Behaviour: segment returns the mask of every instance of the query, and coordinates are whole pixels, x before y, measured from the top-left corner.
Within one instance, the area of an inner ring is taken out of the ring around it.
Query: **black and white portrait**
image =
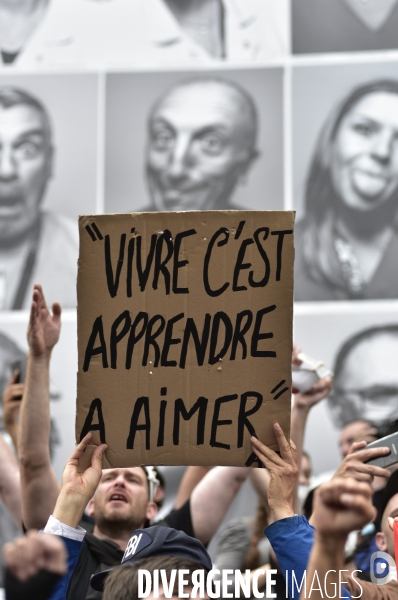
[[[78,66],[97,61],[103,35],[101,0],[0,0],[0,45],[1,57],[0,64],[5,68],[14,67],[33,70],[49,67]]]
[[[108,36],[104,38],[107,45],[109,63],[119,65],[134,62],[138,65],[156,64],[161,65],[184,63],[189,64],[201,64],[216,60],[225,60],[236,63],[261,61],[268,58],[284,55],[288,50],[288,0],[197,0],[195,2],[180,0],[109,0],[104,10],[108,12]]]
[[[51,430],[50,449],[54,471],[60,480],[67,459],[74,444],[76,381],[77,348],[76,331],[76,316],[74,311],[65,311],[62,316],[62,331],[59,342],[52,353],[50,376],[50,396]],[[22,374],[22,383],[24,383],[27,346],[26,334],[28,323],[28,313],[0,314],[0,401],[5,388],[10,380],[15,368],[21,368]],[[0,415],[0,433],[5,434],[1,406]],[[65,376],[66,371],[70,376]]]
[[[50,304],[57,299],[64,308],[76,308],[76,280],[78,249],[77,215],[81,212],[95,212],[96,195],[96,76],[66,76],[0,78],[0,308],[4,310],[29,308],[33,282],[40,282],[45,289]]]
[[[398,0],[292,0],[292,21],[293,53],[315,53],[349,51],[365,51],[389,49],[396,49],[398,45],[396,33],[398,26]]]
[[[373,65],[371,70],[378,73],[377,79],[369,75],[363,80],[358,82],[367,70],[362,66],[363,73],[356,67],[357,77],[347,82],[351,69],[332,67],[299,70],[296,75],[294,138],[295,184],[301,179],[295,200],[298,213],[296,233],[296,299],[308,301],[326,300],[398,298],[398,265],[396,258],[398,251],[398,69],[393,65],[388,69],[395,74],[395,78]],[[315,122],[319,128],[305,165],[302,159]],[[330,98],[323,102],[333,83],[340,87],[340,93],[332,92],[333,103],[330,107]],[[321,107],[326,110],[321,119]]]
[[[105,202],[106,212],[170,210],[251,209],[283,209],[283,197],[282,72],[276,69],[203,73],[196,75],[180,73],[160,74],[111,74],[108,78],[107,98],[106,171]]]
[[[398,418],[398,377],[395,366],[395,359],[398,349],[398,321],[391,323],[370,327],[358,332],[344,341],[335,358],[334,370],[335,374],[333,390],[328,399],[328,403],[336,423],[340,427],[350,422],[361,419],[367,420],[378,426],[383,425]]]
[[[355,303],[320,305],[296,305],[294,321],[294,340],[309,355],[324,362],[334,373],[333,388],[329,397],[311,410],[306,430],[305,447],[312,457],[315,473],[336,468],[340,462],[339,447],[339,434],[342,427],[350,422],[367,420],[379,427],[398,418],[398,377],[395,363],[398,350],[398,310],[395,302],[384,301],[381,306],[380,302],[367,303],[359,306]]]
[[[0,0],[0,65],[6,68],[13,67],[36,70],[45,67],[110,67],[126,65],[165,64],[192,64],[223,60],[238,62],[254,62],[286,54],[288,46],[288,0],[198,0],[191,2],[178,0]]]

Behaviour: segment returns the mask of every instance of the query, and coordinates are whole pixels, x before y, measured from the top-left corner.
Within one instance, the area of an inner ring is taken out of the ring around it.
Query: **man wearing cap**
[[[101,571],[92,578],[92,586],[86,594],[85,598],[101,598],[100,592],[103,588],[104,581],[112,569],[102,570],[109,558],[104,543],[114,550],[114,565],[128,567],[140,560],[140,568],[144,566],[141,560],[159,556],[171,556],[179,558],[181,563],[175,563],[175,568],[182,568],[188,562],[197,569],[211,570],[211,560],[201,542],[183,532],[160,526],[156,526],[138,530],[130,529],[130,539],[125,544],[122,534],[124,530],[120,529],[121,540],[119,546],[107,538],[95,546],[95,536],[90,535],[78,525],[86,505],[97,489],[108,485],[107,476],[112,470],[102,472],[101,465],[102,455],[107,447],[104,443],[94,451],[90,467],[81,475],[78,471],[78,461],[90,442],[92,433],[88,433],[76,448],[67,462],[64,471],[61,490],[53,512],[43,532],[61,536],[65,541],[68,552],[68,574],[58,584],[50,600],[58,600],[83,598],[85,593],[82,572],[95,569],[89,549],[102,553],[104,561]],[[124,489],[120,482],[120,493],[108,493],[109,503],[113,505],[113,516],[115,524],[122,525],[122,520],[118,520],[117,512],[122,509],[123,497],[128,497],[127,484]],[[136,469],[124,469],[127,482],[139,487],[145,478],[141,479],[137,471],[142,470],[140,466]],[[156,492],[156,485],[151,485],[153,479],[149,469],[147,492],[153,497]],[[154,503],[150,500],[146,504],[142,501],[142,509],[149,515]],[[137,494],[137,504],[141,504],[143,495]],[[102,532],[98,527],[97,536],[101,536]],[[120,549],[123,544],[125,548],[124,554]],[[103,496],[103,490],[98,495]],[[116,600],[117,596],[111,596]]]
[[[90,583],[91,587],[99,591],[105,590],[104,599],[121,600],[134,597],[140,597],[137,570],[141,570],[141,582],[145,581],[146,586],[152,582],[150,577],[155,569],[160,567],[166,571],[167,582],[171,583],[171,572],[173,568],[177,570],[182,569],[189,571],[184,578],[188,581],[187,587],[191,587],[190,582],[193,571],[202,569],[206,574],[212,569],[212,563],[210,557],[201,542],[188,536],[183,532],[160,526],[154,526],[146,529],[136,530],[130,540],[123,557],[121,566],[101,572],[93,576]],[[178,594],[178,581],[174,581],[174,595]],[[123,586],[119,580],[123,579]],[[151,585],[151,591],[154,591]]]
[[[74,450],[65,466],[62,481],[62,486],[54,510],[43,532],[60,536],[64,540],[68,555],[67,564],[68,572],[56,585],[49,600],[63,600],[69,596],[75,599],[83,597],[80,591],[70,594],[70,583],[76,573],[79,563],[86,553],[84,548],[87,537],[93,537],[78,525],[85,507],[103,479],[102,464],[102,456],[108,445],[103,444],[96,448],[91,459],[91,465],[83,473],[79,473],[78,468],[79,459],[90,443],[92,434],[88,433]],[[135,530],[125,546],[125,552],[121,554],[122,567],[129,567],[139,561],[142,566],[142,560],[158,556],[169,556],[177,558],[183,563],[189,562],[197,568],[211,571],[211,560],[203,545],[197,540],[180,531],[160,526],[154,526],[148,528]],[[105,579],[113,569],[106,569],[93,577],[93,590],[102,590]],[[149,467],[147,492],[153,497],[156,492],[156,486],[153,475]],[[135,469],[125,469],[132,473]],[[66,573],[60,569],[56,573]],[[114,564],[120,566],[120,560]],[[97,595],[88,597],[102,597]]]
[[[21,476],[21,491],[24,523],[26,527],[39,529],[44,526],[56,503],[59,504],[59,486],[52,468],[48,449],[49,427],[49,368],[52,350],[59,338],[60,326],[60,305],[54,302],[52,315],[48,310],[41,286],[36,285],[34,289],[28,335],[29,351],[24,392],[19,427],[19,452]],[[98,592],[90,591],[89,584],[91,575],[108,567],[119,564],[133,532],[146,526],[156,516],[157,507],[154,501],[158,482],[152,469],[139,467],[124,469],[110,469],[103,472],[99,485],[94,487],[82,508],[81,515],[88,502],[88,512],[94,523],[92,534],[87,534],[72,578],[68,588],[68,599],[98,599]],[[217,467],[210,471],[195,489],[190,498],[183,506],[167,515],[165,524],[197,538],[203,543],[208,543],[221,523],[232,501],[248,474],[250,468],[228,467]],[[56,533],[63,530],[61,525],[53,522],[49,532]]]

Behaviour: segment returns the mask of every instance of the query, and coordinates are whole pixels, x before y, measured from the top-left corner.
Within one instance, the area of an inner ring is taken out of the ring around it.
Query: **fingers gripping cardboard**
[[[80,249],[78,280],[78,346],[79,356],[76,431],[77,440],[92,430],[94,443],[106,442],[109,446],[105,456],[107,466],[130,466],[142,464],[193,465],[257,465],[257,459],[251,450],[250,436],[255,435],[272,448],[278,449],[271,425],[278,420],[288,436],[290,416],[293,280],[293,233],[294,213],[287,211],[211,211],[176,213],[148,213],[84,216],[79,219]],[[89,449],[83,461],[89,460]]]

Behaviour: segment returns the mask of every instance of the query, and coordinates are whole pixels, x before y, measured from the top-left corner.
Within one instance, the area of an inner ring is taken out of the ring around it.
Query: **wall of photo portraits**
[[[311,412],[304,446],[311,456],[315,475],[336,467],[339,461],[338,430],[343,423],[361,416],[381,423],[398,416],[398,104],[398,0],[86,0],[27,0],[11,3],[0,0],[0,384],[3,390],[16,362],[25,362],[27,321],[33,282],[42,283],[49,304],[58,299],[64,308],[61,341],[54,352],[51,375],[52,445],[54,465],[59,476],[73,445],[77,367],[76,308],[77,216],[81,214],[166,210],[217,209],[296,210],[295,340],[306,354],[322,360],[336,372],[334,394]],[[236,502],[234,511],[248,506],[247,495]],[[173,470],[169,475],[175,483],[179,474]]]

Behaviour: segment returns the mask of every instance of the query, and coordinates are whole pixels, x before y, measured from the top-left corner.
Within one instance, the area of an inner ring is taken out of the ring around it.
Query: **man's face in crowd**
[[[121,468],[104,470],[100,483],[94,496],[89,505],[89,512],[95,519],[96,524],[100,527],[104,524],[131,524],[132,529],[139,528],[145,523],[146,519],[152,519],[157,511],[155,503],[149,501],[149,495],[148,484],[145,472],[140,466],[134,468]]]
[[[353,348],[347,357],[342,371],[335,379],[335,388],[339,397],[339,401],[352,416],[352,418],[365,419],[378,425],[389,420],[398,418],[398,371],[396,367],[396,358],[398,354],[398,336],[386,333],[381,333],[361,342]]]
[[[395,494],[390,500],[387,505],[384,512],[381,525],[381,532],[377,533],[376,538],[376,543],[378,547],[381,551],[386,552],[395,558],[394,549],[394,536],[393,532],[390,528],[388,522],[388,517],[398,517],[398,494]]]
[[[246,110],[242,110],[238,92],[216,82],[198,82],[175,88],[158,104],[151,116],[149,127],[149,139],[147,151],[147,174],[152,202],[157,210],[203,210],[225,207],[238,181],[243,178],[255,156],[251,132],[253,128]]]
[[[50,133],[41,113],[34,107],[24,104],[19,104],[6,108],[0,106],[0,238],[3,243],[11,243],[27,233],[35,222],[48,179],[51,175],[52,151],[49,137]]]
[[[368,442],[375,440],[374,436],[370,439],[369,435],[376,432],[366,421],[358,420],[345,425],[340,432],[339,443],[339,447],[342,458],[345,458],[348,454],[353,443],[355,442],[364,440]]]

